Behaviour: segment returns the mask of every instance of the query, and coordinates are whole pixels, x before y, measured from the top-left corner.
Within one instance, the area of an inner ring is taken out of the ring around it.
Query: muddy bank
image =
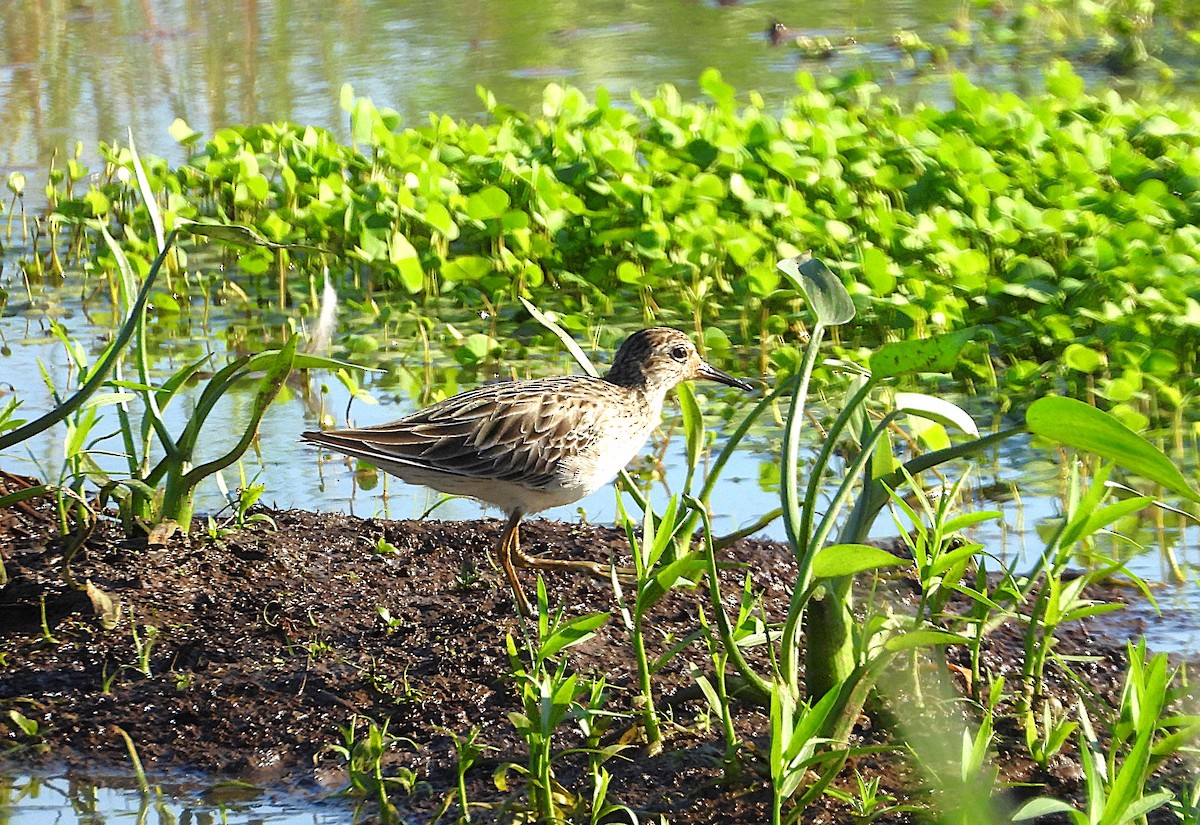
[[[494,819],[508,818],[504,805],[521,806],[520,777],[511,773],[509,794],[496,789],[492,775],[503,762],[523,762],[527,751],[508,714],[520,709],[504,638],[522,631],[503,575],[490,560],[501,522],[388,521],[300,511],[259,511],[273,522],[211,536],[200,529],[153,546],[101,521],[73,560],[72,573],[121,603],[115,626],[108,630],[88,595],[65,585],[59,570],[65,548],[48,502],[0,512],[0,541],[10,580],[0,593],[0,720],[15,710],[42,728],[34,741],[9,724],[0,725],[11,752],[25,762],[59,760],[85,766],[129,760],[115,725],[129,733],[149,771],[186,770],[318,794],[346,785],[345,761],[327,746],[343,743],[341,729],[371,718],[403,741],[385,757],[385,770],[411,769],[418,782],[411,796],[394,793],[391,801],[423,822],[456,783],[453,735],[464,736],[478,726],[483,752],[468,775],[469,799],[495,805]],[[746,771],[723,783],[721,729],[696,689],[688,666],[711,669],[705,647],[697,641],[665,665],[655,678],[666,725],[666,750],[656,757],[642,755],[627,719],[615,721],[606,741],[630,740],[632,746],[604,765],[614,776],[608,796],[644,815],[670,814],[670,822],[761,822],[769,815],[769,790],[752,765],[767,746],[765,713],[741,704],[735,713]],[[608,686],[605,710],[629,714],[636,692],[636,671],[627,634],[615,614],[594,638],[565,652],[571,669],[583,676],[603,676]],[[558,557],[630,563],[625,533],[609,528],[533,520],[521,528],[525,549]],[[1079,796],[1081,776],[1071,748],[1044,773],[1025,756],[1021,729],[1001,723],[997,750],[1002,780],[1035,784],[1011,795]],[[774,615],[782,610],[794,566],[786,546],[749,539],[724,552],[725,560],[745,563]],[[1124,676],[1124,644],[1076,626],[1062,636],[1060,651],[1100,657],[1080,670],[1101,696],[1115,697]],[[882,790],[899,798],[925,799],[927,791],[899,749],[853,758],[838,783],[853,791],[855,770],[882,777]],[[695,630],[704,590],[677,590],[653,609],[649,642],[652,658]],[[549,600],[573,615],[615,609],[609,585],[591,578],[548,574]],[[993,674],[1018,674],[1022,655],[1018,626],[992,634],[985,663]],[[855,740],[860,746],[897,745],[889,709],[880,705],[862,719]],[[566,789],[585,794],[586,758],[577,754],[556,762],[557,779]],[[827,795],[805,812],[804,821],[844,822],[848,809]],[[580,744],[579,732],[569,723],[560,727],[562,750]],[[886,591],[899,607],[912,590],[901,580]],[[738,597],[742,571],[731,569],[726,597]],[[532,573],[523,572],[529,594],[534,593]],[[42,599],[49,635],[42,631]],[[881,821],[908,821],[900,813]]]

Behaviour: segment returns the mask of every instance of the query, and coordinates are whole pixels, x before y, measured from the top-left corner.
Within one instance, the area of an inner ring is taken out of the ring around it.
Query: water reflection
[[[70,156],[78,139],[90,154],[96,140],[120,140],[131,127],[144,151],[181,161],[181,152],[166,132],[177,116],[206,134],[225,125],[287,119],[331,127],[348,138],[338,99],[342,83],[417,122],[430,112],[470,118],[483,112],[475,87],[491,88],[499,100],[522,109],[535,109],[548,80],[566,80],[590,93],[602,85],[622,101],[634,87],[648,93],[663,82],[674,82],[690,95],[702,70],[715,66],[739,90],[759,89],[771,99],[784,100],[794,92],[793,74],[802,62],[794,50],[773,49],[763,33],[773,17],[805,30],[854,35],[862,42],[886,42],[896,28],[941,29],[952,19],[959,0],[809,3],[800,15],[792,4],[775,0],[729,5],[682,0],[661,3],[567,0],[533,4],[518,0],[481,0],[464,10],[429,0],[347,0],[330,4],[297,3],[286,0],[97,0],[84,4],[59,0],[9,0],[0,4],[0,112],[6,127],[0,135],[0,167],[42,171],[54,151]],[[863,59],[857,56],[831,69],[843,71]],[[885,49],[871,59],[888,59]]]
[[[132,775],[109,774],[84,776],[77,771],[65,769],[52,775],[35,774],[22,771],[7,772],[0,763],[0,825],[21,825],[39,823],[102,825],[107,822],[174,823],[181,825],[214,825],[218,823],[263,823],[267,825],[340,825],[357,821],[354,813],[346,803],[316,801],[282,793],[268,794],[250,786],[228,783],[211,786],[178,784],[151,787],[148,793],[139,793]]]

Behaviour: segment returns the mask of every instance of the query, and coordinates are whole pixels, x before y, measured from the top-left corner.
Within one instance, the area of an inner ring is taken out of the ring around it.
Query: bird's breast
[[[557,472],[559,484],[574,491],[580,499],[611,481],[639,452],[658,423],[661,415],[660,410],[651,410],[652,415],[634,418],[614,416],[599,423],[593,436],[574,455],[564,458]]]

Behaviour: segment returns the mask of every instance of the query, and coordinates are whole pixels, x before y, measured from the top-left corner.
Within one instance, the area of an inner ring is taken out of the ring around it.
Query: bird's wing
[[[430,470],[453,476],[520,482],[524,487],[541,488],[553,482],[558,464],[576,455],[593,438],[611,400],[603,397],[620,389],[588,377],[571,376],[537,381],[490,385],[447,399],[394,422],[371,427],[304,433],[304,439],[362,458],[404,479],[408,471]]]

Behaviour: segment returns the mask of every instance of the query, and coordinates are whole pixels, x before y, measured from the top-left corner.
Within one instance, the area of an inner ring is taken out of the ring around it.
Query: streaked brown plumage
[[[499,546],[500,560],[522,613],[530,610],[512,565],[582,571],[607,577],[607,569],[594,563],[528,557],[520,551],[518,525],[523,515],[577,501],[607,483],[636,455],[660,420],[665,393],[682,381],[703,377],[748,391],[752,386],[704,363],[687,335],[671,328],[651,328],[634,333],[621,345],[605,378],[576,375],[488,385],[450,398],[393,422],[371,427],[304,433],[303,439],[364,460],[412,484],[424,485],[446,493],[468,496],[500,507],[509,515]]]

